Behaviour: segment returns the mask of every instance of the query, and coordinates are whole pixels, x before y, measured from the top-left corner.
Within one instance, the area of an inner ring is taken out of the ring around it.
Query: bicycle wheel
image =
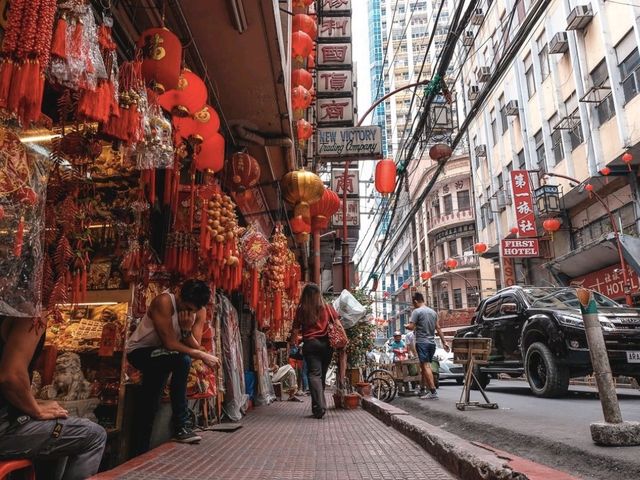
[[[376,377],[371,380],[371,395],[379,400],[386,402],[389,402],[391,397],[393,393],[393,389],[390,383],[386,380],[380,377]]]
[[[376,379],[380,379],[385,381],[389,386],[389,391],[385,402],[389,402],[393,400],[396,396],[398,391],[398,387],[392,374],[388,370],[382,369],[377,369],[371,372],[367,378],[367,382],[373,384]]]

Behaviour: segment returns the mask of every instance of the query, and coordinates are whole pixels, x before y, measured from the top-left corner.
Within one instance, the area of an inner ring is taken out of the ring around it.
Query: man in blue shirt
[[[393,356],[395,362],[397,356],[396,351],[400,351],[404,352],[406,349],[406,345],[404,340],[402,340],[402,335],[400,331],[395,331],[393,336],[393,340],[388,343]]]

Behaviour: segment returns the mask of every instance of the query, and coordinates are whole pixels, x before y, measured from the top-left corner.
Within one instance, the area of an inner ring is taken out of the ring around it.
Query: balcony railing
[[[455,271],[464,268],[475,268],[479,266],[479,259],[477,254],[470,254],[466,255],[462,255],[451,257],[458,262],[457,266],[452,270]],[[435,270],[434,268],[436,274],[447,272],[450,270],[446,263],[447,263],[448,259],[435,263]]]
[[[608,234],[613,232],[611,222],[608,216],[604,216],[585,226],[577,230],[573,234],[575,248],[579,248],[601,240]],[[628,204],[612,212],[614,217],[622,226],[621,232],[630,235],[637,236],[638,232],[636,226],[635,210],[633,204]]]
[[[429,231],[441,227],[461,222],[472,221],[474,218],[474,212],[470,209],[466,210],[459,210],[448,214],[444,214],[439,217],[434,218],[430,218],[427,223]]]

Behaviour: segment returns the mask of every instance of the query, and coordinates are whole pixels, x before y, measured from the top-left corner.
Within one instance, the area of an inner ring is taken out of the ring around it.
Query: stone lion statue
[[[86,380],[82,371],[80,358],[78,354],[70,352],[66,352],[58,356],[56,360],[56,365],[52,384],[43,388],[40,395],[42,399],[49,400],[71,401],[76,400],[83,400],[89,397],[91,390],[91,384]]]

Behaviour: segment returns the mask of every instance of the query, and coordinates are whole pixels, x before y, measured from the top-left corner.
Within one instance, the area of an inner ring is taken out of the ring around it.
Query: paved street
[[[500,410],[471,409],[463,412],[456,410],[455,403],[459,398],[462,388],[453,382],[443,382],[439,391],[440,401],[426,401],[415,398],[396,398],[393,404],[422,419],[469,440],[485,443],[535,461],[590,479],[622,479],[637,478],[640,473],[640,447],[614,448],[597,447],[590,439],[589,422],[602,420],[602,411],[594,388],[577,386],[572,386],[568,397],[561,399],[545,399],[533,397],[525,381],[497,381],[493,379],[487,390],[490,400],[499,403]],[[640,391],[619,388],[620,403],[625,420],[640,420]],[[472,392],[472,399],[482,399],[478,392]]]
[[[311,418],[310,400],[307,396],[303,403],[281,402],[251,411],[241,423],[243,427],[235,432],[204,432],[201,444],[194,446],[167,444],[112,471],[97,476],[100,480],[115,479],[180,480],[205,479],[253,480],[294,479],[298,480],[422,479],[445,480],[453,477],[419,446],[362,409],[352,411],[329,409],[325,418],[321,421]]]

